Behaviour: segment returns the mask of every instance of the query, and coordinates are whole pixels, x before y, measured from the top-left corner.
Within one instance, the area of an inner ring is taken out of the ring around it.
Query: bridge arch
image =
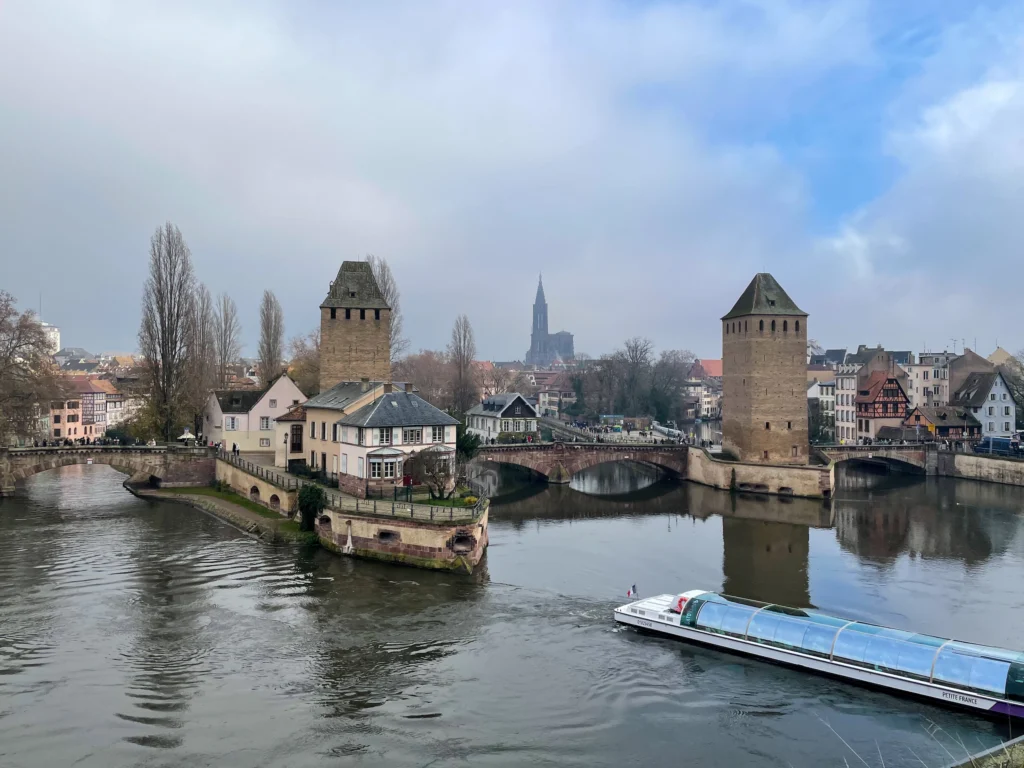
[[[840,464],[860,462],[883,466],[900,471],[918,474],[926,472],[927,466],[927,448],[922,445],[884,445],[882,446],[839,446],[832,448],[822,449],[822,453],[831,461]]]
[[[573,475],[579,472],[604,463],[629,461],[654,465],[671,476],[686,476],[687,450],[686,446],[649,444],[645,445],[619,445],[603,443],[555,443],[508,446],[487,446],[480,449],[476,460],[517,465],[529,468],[546,478],[549,483],[567,484]]]

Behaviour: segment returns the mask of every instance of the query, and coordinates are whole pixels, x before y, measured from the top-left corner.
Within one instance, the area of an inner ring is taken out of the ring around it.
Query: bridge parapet
[[[635,461],[653,464],[675,475],[686,477],[687,447],[675,444],[660,444],[645,443],[633,444],[611,443],[556,443],[521,444],[482,446],[479,450],[476,460],[513,464],[527,467],[546,477],[550,483],[568,483],[573,475],[582,470],[602,463],[622,461]]]

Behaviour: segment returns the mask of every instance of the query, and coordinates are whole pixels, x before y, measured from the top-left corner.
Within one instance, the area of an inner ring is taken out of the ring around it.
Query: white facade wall
[[[860,366],[851,366],[844,364],[840,368],[835,381],[835,410],[836,440],[842,442],[854,442],[857,437],[856,399],[857,389],[857,370]]]
[[[282,375],[247,413],[223,413],[216,395],[211,394],[204,410],[204,433],[208,442],[221,443],[228,451],[236,444],[241,452],[275,452],[275,418],[283,415],[296,404],[304,403],[307,399],[291,379]]]
[[[1000,375],[995,378],[992,389],[988,394],[984,405],[972,409],[974,416],[982,423],[982,437],[1012,437],[1015,431],[1016,417],[1016,405],[1011,393],[1002,376]]]

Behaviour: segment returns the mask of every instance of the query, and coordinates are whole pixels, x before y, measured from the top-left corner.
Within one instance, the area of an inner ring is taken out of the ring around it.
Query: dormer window
[[[349,292],[349,296],[350,298],[354,298],[356,297],[356,293],[354,290],[350,290]]]

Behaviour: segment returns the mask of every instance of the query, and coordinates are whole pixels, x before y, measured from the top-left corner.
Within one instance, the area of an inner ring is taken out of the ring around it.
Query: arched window
[[[762,332],[764,331],[764,322],[765,321],[761,320],[759,322],[759,331]]]
[[[784,320],[783,323],[783,332],[788,332],[788,321]]]
[[[743,326],[744,324],[744,328],[743,329],[745,334],[748,330],[747,321],[744,321]]]
[[[801,321],[797,320],[795,322],[795,331],[798,332],[800,331],[800,322]]]
[[[729,333],[729,323],[726,323],[725,328],[725,334],[728,335]]]
[[[776,321],[772,319],[771,324],[771,331],[773,334],[776,330]]]

